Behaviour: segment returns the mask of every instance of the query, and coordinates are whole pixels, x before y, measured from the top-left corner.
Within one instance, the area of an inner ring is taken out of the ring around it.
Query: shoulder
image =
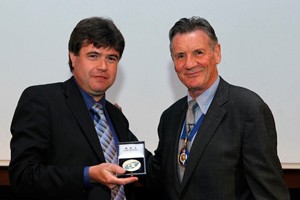
[[[62,83],[53,83],[49,84],[37,85],[30,86],[25,89],[24,90],[21,95],[21,99],[24,98],[34,97],[36,98],[40,97],[45,96],[51,97],[51,94],[56,92],[57,91],[62,89]]]
[[[76,85],[74,81],[73,81],[71,77],[70,79],[64,82],[59,82],[43,84],[30,86],[28,87],[23,91],[21,96],[33,96],[31,95],[38,97],[43,96],[47,96],[47,98],[56,98],[58,94],[62,94],[69,90],[70,87],[76,88]]]
[[[69,81],[65,81],[67,82],[60,82],[44,84],[30,86],[28,87],[22,92],[18,101],[18,107],[25,107],[30,105],[34,105],[34,106],[38,105],[49,106],[51,105],[55,107],[55,106],[60,105],[64,105],[63,103],[68,97],[67,93],[72,94],[73,94],[77,91],[69,89],[68,90],[70,83],[69,85]],[[76,86],[72,87],[76,89]]]
[[[35,85],[27,87],[24,91],[24,93],[40,92],[43,91],[45,92],[46,90],[47,92],[56,89],[54,88],[58,88],[62,86],[62,83],[49,83],[47,84]]]
[[[167,109],[163,111],[162,116],[176,115],[174,114],[179,113],[181,112],[185,109],[187,108],[187,96],[184,96],[184,97],[178,100],[168,107]]]
[[[264,103],[263,99],[256,93],[253,91],[249,89],[244,87],[231,84],[227,82],[223,79],[221,78],[215,97],[217,99],[222,99],[223,101],[227,101],[233,103],[238,103],[237,106],[241,104],[246,104],[248,105],[253,104],[257,104]]]
[[[251,90],[240,86],[230,85],[229,93],[230,101],[234,104],[244,106],[253,106],[266,105],[266,104],[262,98],[255,92]]]
[[[263,99],[255,92],[247,88],[235,85],[229,84],[223,80],[220,82],[219,89],[220,89],[216,94],[215,98],[220,98],[221,95],[223,99],[227,99],[223,101],[225,102],[222,107],[232,111],[240,111],[245,114],[245,112],[246,112],[252,115],[255,115],[259,113],[263,113],[265,112],[270,113],[271,111],[270,109]]]

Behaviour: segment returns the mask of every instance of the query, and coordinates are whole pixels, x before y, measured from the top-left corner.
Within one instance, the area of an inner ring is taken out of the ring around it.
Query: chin
[[[187,86],[189,89],[190,90],[197,90],[203,88],[203,83],[201,83],[197,82],[196,84],[195,82],[193,83],[187,84]]]
[[[89,93],[93,96],[102,96],[105,92],[106,91],[98,90],[94,90]]]

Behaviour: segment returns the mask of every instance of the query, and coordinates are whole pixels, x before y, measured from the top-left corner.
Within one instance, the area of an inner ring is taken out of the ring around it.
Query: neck
[[[199,96],[202,94],[213,85],[216,80],[217,80],[218,74],[208,82],[205,86],[197,88],[189,88],[188,91],[190,95],[194,100]]]

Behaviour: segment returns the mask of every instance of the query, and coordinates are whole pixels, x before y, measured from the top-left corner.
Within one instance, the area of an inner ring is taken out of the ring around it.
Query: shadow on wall
[[[172,92],[173,97],[172,98],[174,102],[183,97],[187,95],[187,90],[186,88],[179,79],[175,70],[174,67],[172,60],[170,60],[168,66],[168,77],[170,84]]]
[[[172,94],[172,98],[173,102],[174,102],[183,97],[187,95],[187,91],[186,87],[182,84],[177,75],[174,68],[172,60],[170,60],[167,67],[168,69],[168,80]],[[124,68],[120,65],[119,64],[116,80],[112,87],[109,89],[107,93],[108,93],[109,99],[111,102],[115,102],[119,99],[119,95],[123,89],[124,81],[125,79]]]

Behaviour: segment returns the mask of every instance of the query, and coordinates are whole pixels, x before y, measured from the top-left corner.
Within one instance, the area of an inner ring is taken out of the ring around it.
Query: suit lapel
[[[182,182],[182,190],[186,184],[191,177],[206,148],[208,146],[211,139],[214,136],[215,132],[226,112],[221,106],[226,102],[228,98],[227,93],[228,95],[228,85],[222,78],[221,80],[216,93],[213,101],[211,105],[195,138],[192,147],[190,155],[188,159],[188,162]]]
[[[106,101],[106,108],[110,119],[116,134],[118,138],[119,142],[124,142],[129,140],[128,135],[129,134],[118,134],[120,133],[124,133],[125,129],[125,125],[122,124],[123,120],[121,119],[120,118],[121,115],[117,113],[119,112],[116,107],[112,104],[110,102]]]
[[[67,104],[72,112],[78,123],[82,131],[85,135],[92,148],[95,152],[95,153],[101,161],[105,161],[104,155],[103,155],[100,143],[98,138],[92,121],[90,115],[89,111],[87,109],[79,90],[76,85],[74,81],[72,78],[70,79],[64,83],[65,89],[66,104]]]

